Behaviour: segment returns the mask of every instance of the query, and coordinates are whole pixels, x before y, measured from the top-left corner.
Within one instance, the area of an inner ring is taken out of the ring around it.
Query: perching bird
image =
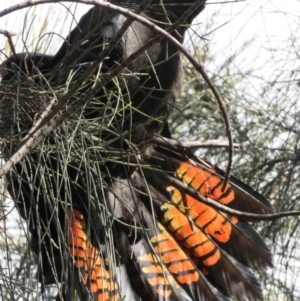
[[[33,152],[21,163],[16,165],[15,172],[11,174],[10,192],[18,205],[22,217],[27,220],[31,234],[31,246],[38,259],[40,281],[45,285],[59,282],[63,284],[57,300],[74,300],[75,296],[82,300],[190,300],[230,300],[230,296],[242,300],[263,300],[261,288],[251,270],[264,269],[272,264],[272,255],[262,239],[245,220],[213,208],[203,203],[200,196],[210,199],[230,208],[251,213],[269,213],[273,210],[268,200],[243,183],[232,177],[229,184],[222,190],[224,175],[222,171],[200,159],[184,148],[173,146],[172,141],[158,137],[166,126],[167,119],[181,88],[182,72],[179,51],[165,40],[162,40],[136,59],[125,71],[102,89],[82,111],[83,120],[103,120],[105,130],[98,131],[96,138],[85,135],[82,143],[88,145],[85,153],[78,154],[77,146],[61,143],[69,140],[74,132],[62,129],[50,135],[39,150]],[[15,71],[9,69],[16,64],[23,72],[35,75],[40,71],[54,88],[64,86],[65,82],[75,81],[115,35],[126,19],[123,15],[96,7],[85,14],[54,57],[43,55],[12,57],[4,65],[3,81],[8,81],[14,77]],[[91,78],[71,102],[80,97],[108,72],[157,34],[150,29],[135,21]],[[172,5],[172,1],[153,1],[143,14],[164,28],[176,21],[190,7],[185,2]],[[112,148],[126,151],[133,145],[143,145],[135,156],[131,156],[129,162],[124,159],[113,165],[109,161],[109,157],[96,149],[102,145],[88,144],[99,138],[104,145],[115,135]],[[111,119],[103,117],[103,106],[108,105],[107,110],[120,109]],[[187,26],[183,26],[172,34],[182,43]],[[185,21],[188,25],[203,8],[203,4]],[[142,1],[133,1],[132,11]],[[121,6],[127,5],[127,1],[118,1]],[[65,146],[66,150],[57,148],[56,144]],[[41,79],[36,75],[33,80],[38,83]],[[64,160],[63,153],[68,153],[68,160]],[[89,155],[90,161],[83,160]]]

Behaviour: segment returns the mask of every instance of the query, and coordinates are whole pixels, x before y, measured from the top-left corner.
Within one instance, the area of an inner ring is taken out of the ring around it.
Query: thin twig
[[[185,148],[190,149],[206,148],[210,148],[229,147],[229,143],[228,141],[218,140],[212,140],[202,141],[198,140],[194,141],[181,142],[177,140],[164,137],[160,136],[156,136],[156,137],[150,139],[140,144],[140,146],[149,145],[149,144],[153,144],[153,142],[161,146],[163,146],[168,147],[168,146]],[[237,148],[238,149],[242,147],[242,145],[238,143],[233,143],[233,147]]]
[[[272,221],[283,217],[296,216],[300,216],[300,211],[290,211],[277,213],[257,214],[251,213],[247,213],[237,210],[228,207],[220,203],[209,198],[205,198],[198,192],[194,189],[186,185],[179,180],[166,174],[161,171],[160,176],[162,180],[178,189],[178,190],[183,191],[199,201],[215,209],[231,215],[235,216],[249,220],[256,221]]]
[[[12,41],[12,36],[16,36],[16,33],[12,33],[7,31],[8,30],[4,30],[0,29],[0,34],[4,35],[8,40],[8,42],[14,57],[16,58],[17,56],[14,45]]]

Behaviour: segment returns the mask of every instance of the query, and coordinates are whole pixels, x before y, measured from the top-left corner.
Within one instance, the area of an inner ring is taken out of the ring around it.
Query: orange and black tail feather
[[[93,246],[87,235],[85,223],[83,215],[78,210],[74,209],[69,211],[68,217],[69,221],[69,231],[70,229],[69,237],[70,253],[73,259],[74,266],[79,269],[78,278],[78,282],[82,284],[77,294],[83,298],[87,298],[87,296],[92,295],[94,301],[117,301],[122,300],[119,291],[119,285],[109,269],[109,265],[107,259],[103,255],[101,250]]]
[[[206,300],[215,301],[220,300],[230,300],[214,287],[210,283],[173,237],[164,227],[161,223],[157,222],[141,202],[139,207],[141,222],[143,223],[145,234],[139,241],[132,245],[133,259],[140,276],[150,292],[154,300],[191,300],[195,301]]]
[[[258,282],[249,268],[238,262],[234,257],[230,255],[223,249],[221,244],[217,244],[215,240],[200,226],[197,225],[193,218],[189,219],[187,214],[179,209],[181,207],[171,204],[165,198],[165,202],[161,204],[160,209],[156,204],[155,206],[158,218],[165,226],[168,231],[176,241],[178,245],[194,263],[198,270],[202,272],[212,284],[219,288],[227,294],[232,295],[242,300],[242,296],[246,297],[250,300],[262,300],[262,293]],[[215,213],[211,218],[214,222],[215,231],[218,235],[222,234],[223,237],[227,237],[231,244],[236,243],[230,239],[231,228],[231,224],[228,228],[222,219],[215,218]],[[158,197],[161,202],[164,196],[156,194],[153,187],[147,186],[151,191],[151,195],[153,198],[153,204],[157,203]],[[210,218],[209,211],[206,218]],[[251,247],[248,252],[252,254]],[[255,234],[256,232],[252,229]]]
[[[217,167],[206,162],[196,157],[186,149],[182,154],[174,148],[170,146],[170,150],[165,147],[149,148],[146,152],[145,158],[152,166],[161,171],[167,172],[173,175],[184,183],[197,191],[205,197],[208,197],[230,208],[244,212],[261,214],[272,213],[274,210],[272,206],[268,200],[249,186],[232,176],[231,176],[227,185],[223,191],[224,176],[224,172]]]
[[[169,224],[174,224],[169,221],[174,219],[176,214],[185,218],[188,216],[192,221],[195,227],[199,228],[224,250],[233,256],[240,262],[246,266],[256,269],[261,269],[272,265],[272,255],[262,239],[252,227],[245,221],[225,213],[220,212],[202,203],[189,195],[181,193],[179,190],[173,187],[168,187],[168,189],[171,193],[171,204],[163,204],[161,207],[164,213],[164,221]]]
[[[237,210],[260,214],[272,212],[273,209],[268,200],[246,185],[241,183],[232,177],[223,192],[221,189],[224,183],[223,174],[219,169],[195,158],[190,159],[187,155],[183,156],[172,151],[166,155],[166,150],[161,152],[157,149],[147,150],[146,160],[152,166],[153,170],[145,169],[133,175],[133,186],[142,191],[140,198],[149,210],[155,209],[156,218],[164,225],[171,237],[175,238],[177,244],[194,263],[198,270],[202,272],[212,284],[230,296],[234,296],[241,300],[263,300],[261,287],[250,269],[263,269],[272,265],[272,254],[262,239],[252,227],[244,220],[215,209],[203,203],[199,200],[165,182],[161,176],[162,173],[167,173],[199,193],[205,197]],[[146,178],[147,184],[143,184]]]
[[[115,225],[119,236],[119,240],[124,240],[120,243],[130,256],[124,256],[127,267],[129,271],[134,289],[142,300],[163,300],[167,301],[184,300],[208,300],[212,301],[217,300],[229,300],[229,298],[218,290],[211,284],[176,240],[157,219],[155,212],[151,209],[146,208],[141,199],[142,194],[137,193],[139,189],[134,180],[138,174],[134,174],[131,180],[116,179],[113,183],[115,198],[110,200],[110,204],[119,220],[125,218],[121,225]],[[135,220],[135,224],[131,223],[132,226],[126,226],[126,215],[122,214],[122,206],[119,201],[115,201],[121,196],[126,200],[126,205],[131,207],[135,215],[130,218]],[[123,232],[123,236],[119,234]]]

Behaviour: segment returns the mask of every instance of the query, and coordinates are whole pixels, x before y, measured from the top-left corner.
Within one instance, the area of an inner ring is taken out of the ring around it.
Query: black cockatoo
[[[229,208],[244,212],[261,214],[270,213],[273,209],[268,200],[245,184],[232,177],[224,188],[224,173],[216,167],[196,157],[188,150],[172,143],[167,125],[167,119],[181,88],[182,74],[180,55],[178,50],[164,38],[135,59],[126,69],[103,88],[78,114],[84,122],[77,123],[71,118],[65,123],[77,126],[68,131],[62,127],[46,138],[41,147],[34,151],[16,166],[10,177],[10,192],[17,204],[22,217],[27,220],[31,234],[31,246],[38,259],[40,281],[44,284],[63,283],[56,300],[95,300],[99,301],[136,300],[228,300],[232,297],[242,300],[263,300],[261,288],[252,271],[272,266],[272,256],[264,241],[245,220],[212,207],[203,202],[203,198],[212,200]],[[84,15],[54,56],[40,54],[22,55],[9,58],[2,66],[2,83],[11,82],[19,69],[18,83],[25,82],[26,76],[35,84],[44,83],[46,78],[52,89],[65,89],[75,82],[117,33],[126,20],[125,15],[95,6]],[[134,21],[120,40],[70,102],[74,102],[90,89],[117,65],[157,35],[151,28]],[[183,15],[196,1],[190,3],[153,0],[142,14],[163,28],[167,28]],[[185,24],[171,33],[182,44],[186,29],[204,7],[204,1],[185,19]],[[77,132],[81,133],[84,153],[78,153],[77,144],[68,145]],[[118,1],[119,5],[134,10],[142,1]],[[106,144],[112,150],[127,154],[117,160],[112,160],[106,149]],[[89,135],[88,130],[96,124],[98,129]],[[43,77],[37,76],[37,68]]]

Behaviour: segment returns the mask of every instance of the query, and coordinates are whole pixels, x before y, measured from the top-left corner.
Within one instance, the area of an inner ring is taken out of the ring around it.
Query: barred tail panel
[[[226,296],[213,287],[205,277],[198,269],[190,257],[186,254],[182,248],[174,238],[161,223],[155,222],[150,214],[145,207],[141,206],[144,219],[144,224],[147,228],[147,235],[149,238],[149,244],[142,240],[132,247],[142,274],[145,280],[155,293],[157,300],[166,300],[219,301],[230,300]]]
[[[99,301],[117,301],[121,300],[119,292],[119,288],[118,284],[112,276],[110,271],[109,271],[107,259],[102,257],[101,251],[97,248],[93,246],[87,236],[85,223],[83,215],[78,210],[74,209],[69,211],[68,218],[69,216],[70,234],[69,238],[70,252],[75,266],[80,269],[80,279],[85,284],[88,291],[94,296],[94,300]]]

